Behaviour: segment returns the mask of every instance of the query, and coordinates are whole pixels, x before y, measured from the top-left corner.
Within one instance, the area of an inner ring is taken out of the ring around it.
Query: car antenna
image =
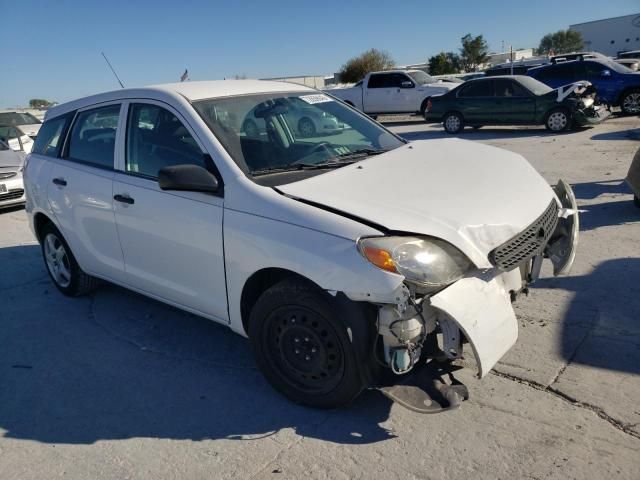
[[[105,52],[101,52],[102,55],[113,73],[121,87],[122,88],[124,89],[125,88],[122,82],[118,76],[115,70],[109,61],[104,53]]]

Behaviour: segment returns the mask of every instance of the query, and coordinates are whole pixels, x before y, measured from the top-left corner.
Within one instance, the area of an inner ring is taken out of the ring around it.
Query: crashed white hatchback
[[[306,87],[282,83],[247,81],[193,82],[111,92],[54,107],[49,111],[26,167],[27,209],[51,277],[63,294],[78,295],[96,286],[99,277],[224,324],[249,337],[260,369],[276,389],[295,402],[318,407],[335,407],[349,402],[367,387],[378,386],[391,398],[420,412],[455,407],[468,393],[458,385],[437,381],[437,376],[463,355],[463,345],[469,343],[483,377],[517,340],[517,322],[510,302],[538,276],[543,258],[551,259],[556,274],[566,272],[573,262],[579,222],[571,188],[561,180],[554,191],[521,156],[492,147],[455,139],[407,143],[346,104]],[[298,136],[299,108],[336,119],[342,127],[339,133]],[[259,134],[248,136],[239,126],[247,115],[260,122]],[[434,385],[441,398],[433,400]]]

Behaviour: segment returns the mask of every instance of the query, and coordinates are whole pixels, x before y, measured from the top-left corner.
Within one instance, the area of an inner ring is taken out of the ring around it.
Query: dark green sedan
[[[558,132],[570,129],[572,125],[591,125],[599,123],[609,115],[608,109],[598,103],[595,90],[589,82],[583,81],[553,89],[529,76],[499,76],[470,80],[445,94],[431,98],[424,113],[426,122],[442,123],[446,131],[453,134],[461,132],[466,125],[476,128],[486,125],[545,125],[548,130]]]

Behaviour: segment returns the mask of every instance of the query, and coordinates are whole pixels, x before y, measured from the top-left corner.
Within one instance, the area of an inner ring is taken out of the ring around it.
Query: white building
[[[568,28],[580,32],[584,41],[584,49],[588,51],[596,51],[609,56],[615,56],[620,52],[640,49],[640,13],[636,14],[593,21],[572,25]]]
[[[493,66],[499,64],[506,63],[511,61],[511,51],[499,53],[492,53],[488,55],[487,61],[484,66],[488,67]],[[534,48],[526,48],[524,49],[518,49],[513,51],[513,61],[515,62],[523,60],[530,58],[534,56]]]

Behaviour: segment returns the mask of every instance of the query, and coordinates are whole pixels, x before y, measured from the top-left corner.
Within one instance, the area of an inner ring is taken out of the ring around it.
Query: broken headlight
[[[369,237],[358,240],[358,248],[362,255],[371,263],[381,269],[403,275],[407,281],[426,288],[431,291],[442,288],[462,278],[473,266],[469,259],[459,250],[445,241],[433,238],[407,237]]]

